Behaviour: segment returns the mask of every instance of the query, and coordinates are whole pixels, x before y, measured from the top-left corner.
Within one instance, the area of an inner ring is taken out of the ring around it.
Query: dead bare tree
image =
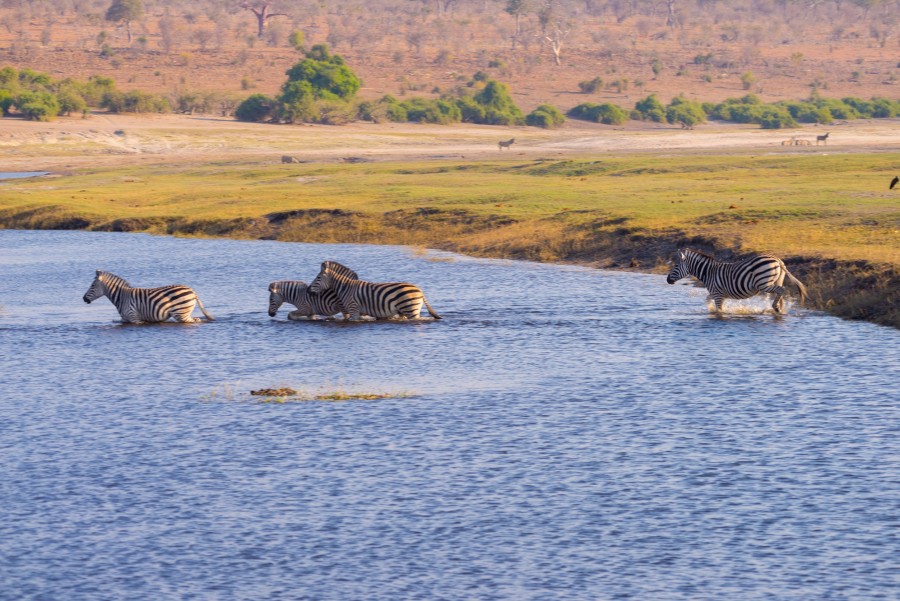
[[[258,0],[246,1],[246,0],[237,5],[242,9],[251,11],[256,16],[258,27],[257,38],[263,38],[265,34],[265,30],[268,19],[279,16],[290,16],[285,13],[269,12],[272,8],[273,0]]]
[[[569,28],[564,30],[559,24],[555,23],[549,27],[550,32],[543,36],[549,42],[554,55],[556,65],[561,66],[561,52],[563,42],[570,32]]]

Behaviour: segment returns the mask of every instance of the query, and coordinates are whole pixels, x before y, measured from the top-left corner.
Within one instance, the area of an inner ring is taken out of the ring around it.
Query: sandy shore
[[[900,152],[900,119],[862,120],[826,126],[807,126],[790,130],[763,130],[754,125],[706,124],[689,131],[668,125],[635,123],[617,127],[572,121],[561,129],[549,131],[531,127],[500,127],[459,124],[454,126],[358,123],[345,126],[247,124],[224,118],[182,115],[146,116],[94,114],[88,118],[74,117],[43,123],[6,118],[0,121],[0,171],[55,170],[99,165],[127,165],[162,162],[205,162],[222,160],[276,162],[285,154],[299,161],[319,162],[355,160],[425,160],[444,159],[491,160],[502,157],[553,158],[622,153],[759,153]],[[516,141],[510,150],[499,150],[496,142],[514,137]],[[781,143],[793,137],[810,142],[807,146],[786,146]],[[816,136],[830,132],[828,143],[816,145]]]

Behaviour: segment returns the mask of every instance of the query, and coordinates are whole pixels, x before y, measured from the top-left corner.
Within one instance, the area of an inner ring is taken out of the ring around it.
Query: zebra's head
[[[679,249],[676,254],[675,263],[668,275],[666,280],[668,284],[674,284],[679,280],[689,275],[686,265],[687,254],[685,249]]]
[[[130,284],[122,278],[109,272],[97,270],[94,280],[88,290],[83,297],[84,302],[89,304],[94,300],[103,296],[107,296],[112,300],[117,297],[121,290],[130,288]]]
[[[323,292],[331,288],[336,277],[342,279],[358,280],[359,278],[356,272],[341,264],[334,261],[323,262],[319,273],[308,288],[309,293],[313,295],[319,295]]]
[[[107,288],[105,282],[103,281],[105,274],[107,273],[97,269],[95,277],[91,285],[83,297],[85,303],[89,304],[94,300],[103,296],[107,293]]]
[[[282,286],[282,281],[271,282],[268,288],[270,293],[268,313],[270,317],[274,317],[276,315],[277,311],[284,302],[284,298]]]

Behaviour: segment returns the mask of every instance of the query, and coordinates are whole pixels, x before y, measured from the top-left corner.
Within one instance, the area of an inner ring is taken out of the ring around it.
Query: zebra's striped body
[[[135,288],[122,278],[108,272],[97,270],[95,279],[83,297],[85,304],[106,295],[116,307],[124,323],[163,322],[171,318],[179,322],[190,323],[202,321],[191,316],[194,307],[198,306],[208,321],[214,321],[213,317],[207,313],[195,292],[189,287],[182,285],[173,285],[154,288]]]
[[[295,320],[303,318],[312,318],[317,315],[330,317],[338,313],[342,313],[340,303],[336,293],[330,289],[319,295],[313,295],[309,293],[308,286],[305,282],[297,280],[283,280],[270,283],[269,288],[270,295],[268,315],[274,317],[282,304],[286,302],[295,306],[297,309],[288,314],[288,319]]]
[[[322,294],[331,289],[338,295],[342,311],[350,314],[350,320],[359,320],[364,313],[378,319],[388,319],[399,315],[408,319],[419,318],[423,304],[434,319],[442,319],[433,310],[418,287],[407,283],[373,283],[359,280],[356,274],[341,264],[331,261],[322,262],[321,271],[309,287],[310,295]]]
[[[724,299],[746,299],[761,293],[772,293],[776,296],[772,305],[776,313],[782,313],[784,306],[784,289],[783,284],[786,277],[800,289],[801,302],[806,299],[807,292],[805,286],[787,270],[783,262],[779,258],[769,255],[757,255],[734,262],[721,262],[702,252],[687,249],[679,250],[675,265],[668,275],[667,281],[670,285],[687,276],[695,276],[709,292],[708,298],[714,301],[717,312],[721,312]]]

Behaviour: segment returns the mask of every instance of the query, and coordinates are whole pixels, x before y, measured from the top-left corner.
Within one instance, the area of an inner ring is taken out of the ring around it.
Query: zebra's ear
[[[96,272],[96,276],[99,277],[101,275],[102,271],[102,270],[97,269]]]

